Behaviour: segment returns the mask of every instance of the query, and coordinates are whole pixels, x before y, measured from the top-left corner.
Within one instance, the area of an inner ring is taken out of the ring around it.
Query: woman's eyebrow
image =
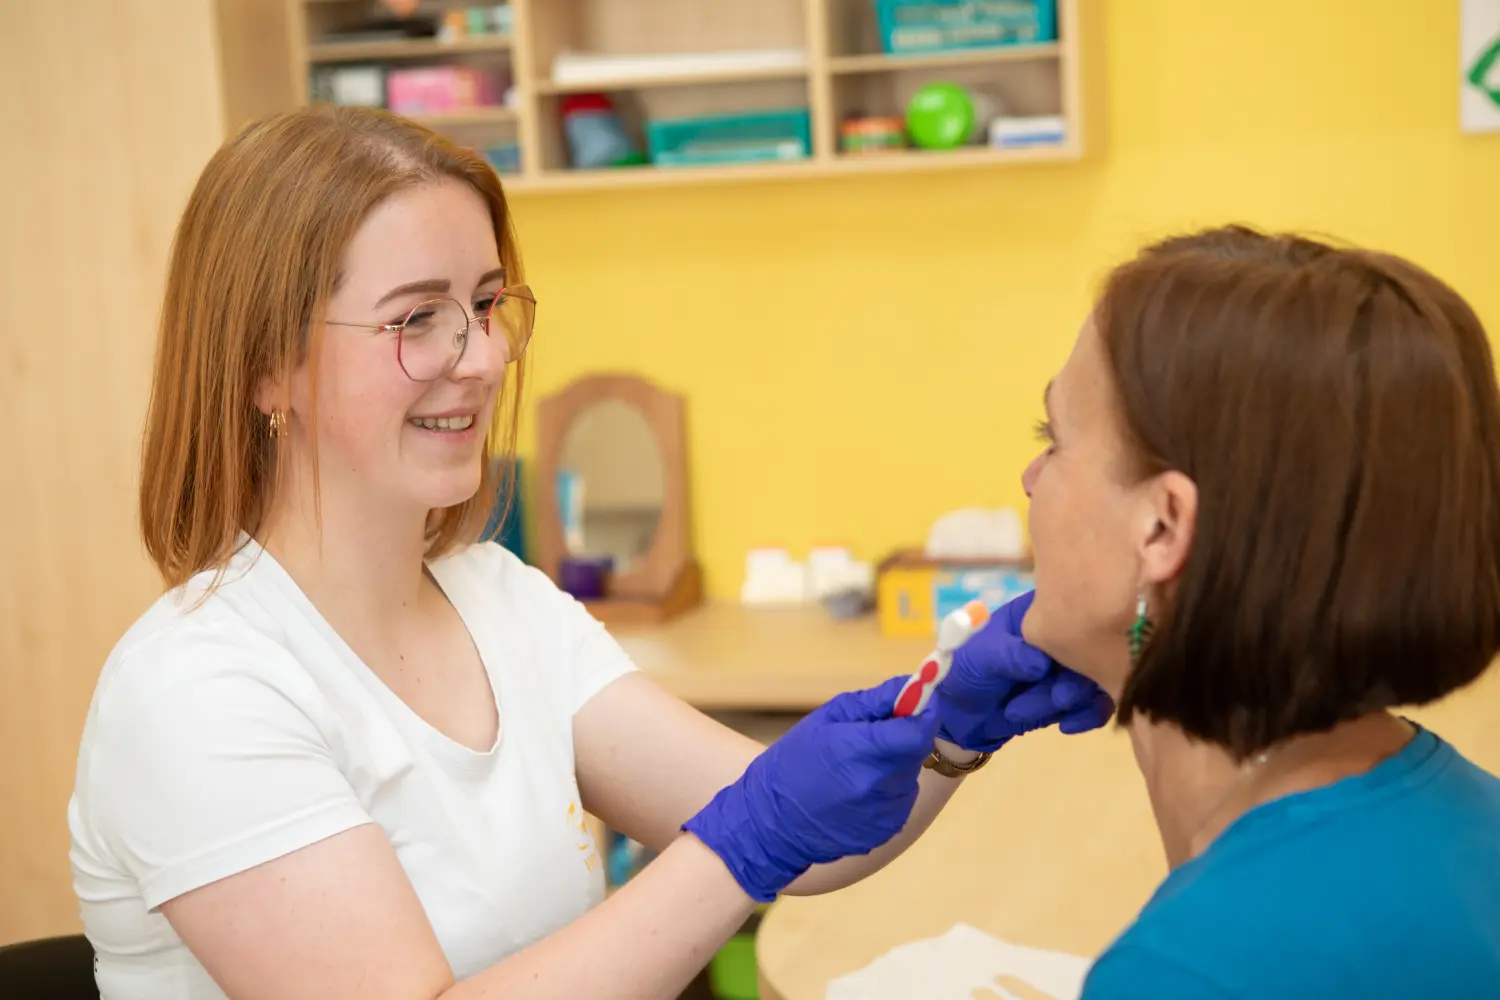
[[[451,281],[435,278],[406,283],[391,289],[375,303],[377,308],[400,296],[415,293],[447,294],[451,288]],[[506,275],[505,267],[490,269],[481,276],[477,284],[482,285],[498,279],[503,281]]]
[[[449,291],[451,284],[447,279],[426,279],[396,286],[379,299],[376,304],[377,308],[402,295],[414,293],[427,293],[444,294]]]

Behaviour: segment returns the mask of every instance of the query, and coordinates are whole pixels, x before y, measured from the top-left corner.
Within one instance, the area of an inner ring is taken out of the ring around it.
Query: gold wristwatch
[[[982,752],[973,760],[965,764],[959,764],[944,756],[935,746],[928,757],[923,763],[924,768],[934,770],[939,774],[951,778],[959,778],[975,772],[987,764],[992,756],[990,752]]]

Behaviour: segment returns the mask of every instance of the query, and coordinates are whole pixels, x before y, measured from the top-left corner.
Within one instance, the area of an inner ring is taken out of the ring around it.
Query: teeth
[[[473,414],[454,417],[432,418],[423,417],[411,418],[411,424],[430,430],[459,431],[467,429],[473,424]]]

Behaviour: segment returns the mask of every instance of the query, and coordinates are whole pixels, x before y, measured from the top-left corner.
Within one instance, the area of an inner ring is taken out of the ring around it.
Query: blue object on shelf
[[[609,834],[609,844],[606,854],[606,885],[615,888],[623,885],[638,873],[651,856],[642,845],[621,834],[611,830]]]
[[[497,486],[494,503],[482,533],[482,538],[496,541],[524,562],[526,558],[524,538],[523,502],[523,459],[515,458],[513,467],[503,460],[497,460]],[[504,495],[505,477],[513,473],[515,486],[508,512],[504,511],[500,502]]]
[[[567,469],[559,469],[556,474],[555,486],[559,516],[566,550],[572,552],[584,551],[583,527],[583,498],[584,482],[580,473]]]
[[[604,835],[605,843],[601,848],[605,861],[605,881],[607,889],[617,889],[639,873],[657,855],[641,844],[612,829],[606,829]]]
[[[804,107],[649,121],[645,127],[650,161],[656,166],[686,166],[731,164],[805,159],[811,155],[811,131],[809,110]]]
[[[569,95],[562,100],[563,128],[572,166],[576,169],[599,169],[627,162],[634,156],[635,150],[609,97],[601,93]]]
[[[891,54],[913,54],[1020,44],[1053,42],[1057,40],[1056,0],[872,0],[885,52]]]
[[[483,156],[499,174],[510,174],[519,173],[521,168],[521,156],[519,143],[512,141],[494,143],[484,149]]]

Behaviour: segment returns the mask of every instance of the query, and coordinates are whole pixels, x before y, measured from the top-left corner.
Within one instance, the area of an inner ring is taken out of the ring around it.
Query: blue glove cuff
[[[748,772],[744,779],[722,789],[707,806],[683,825],[682,829],[696,837],[718,856],[744,891],[757,903],[771,903],[779,892],[805,872],[811,865],[778,858],[768,849],[763,836],[758,832],[748,809],[742,782],[755,780]]]
[[[1009,735],[993,740],[963,740],[951,734],[946,725],[940,725],[937,734],[938,739],[951,743],[967,751],[983,753],[993,753],[999,750],[1014,737]]]

